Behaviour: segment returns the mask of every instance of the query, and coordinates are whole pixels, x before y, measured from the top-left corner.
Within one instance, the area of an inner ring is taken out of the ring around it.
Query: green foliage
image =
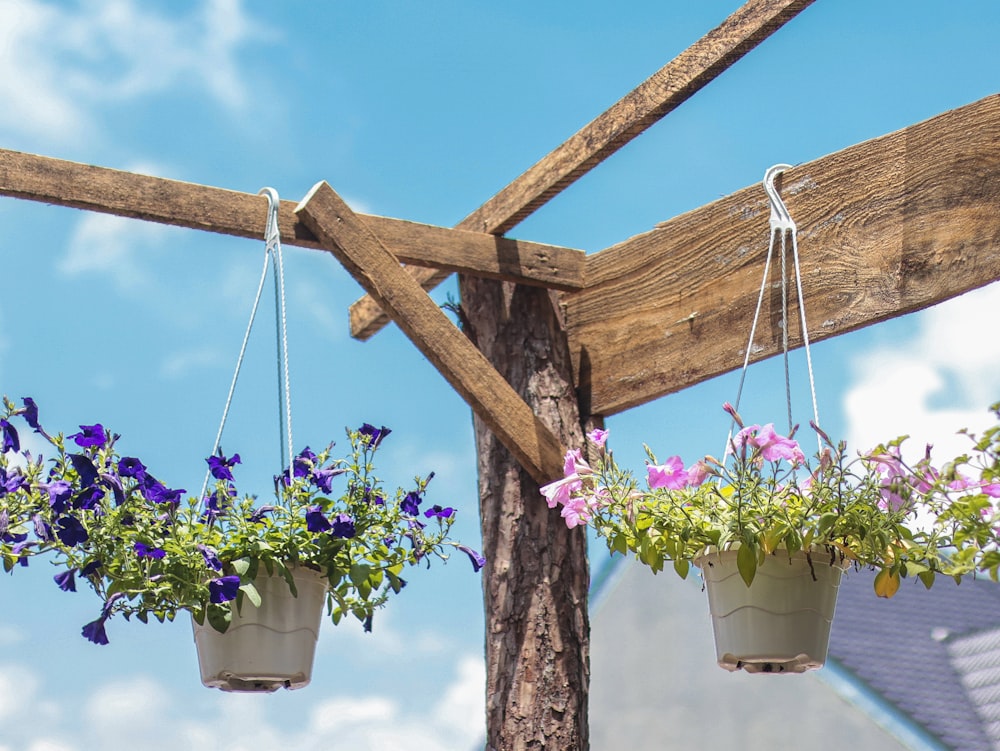
[[[5,398],[0,426],[5,440],[0,455],[0,558],[7,573],[35,557],[48,557],[63,574],[66,589],[84,580],[104,602],[99,625],[116,613],[142,622],[171,620],[183,609],[222,632],[228,628],[234,608],[261,604],[254,582],[258,573],[279,574],[297,596],[289,567],[303,566],[324,572],[328,582],[328,613],[336,624],[348,613],[370,626],[374,612],[404,588],[403,569],[438,558],[446,561],[450,548],[459,548],[481,566],[481,556],[449,538],[455,512],[436,506],[425,515],[418,512],[430,478],[415,478],[412,488],[387,492],[374,470],[374,456],[388,429],[347,430],[351,449],[347,458],[333,458],[332,445],[317,454],[305,449],[275,481],[275,502],[262,506],[254,496],[239,496],[227,470],[219,472],[205,499],[182,498],[163,486],[136,460],[119,456],[116,436],[102,429],[88,445],[73,445],[69,438],[36,429],[56,450],[49,462],[18,450],[13,418],[21,416],[31,424],[37,420],[27,406],[20,408]]]
[[[599,457],[592,468],[577,450],[567,454],[566,476],[542,489],[551,506],[561,504],[568,525],[587,523],[606,539],[611,554],[633,554],[656,573],[670,560],[679,576],[687,576],[689,564],[710,549],[738,549],[738,571],[749,587],[764,557],[777,551],[825,550],[842,562],[877,570],[874,589],[879,596],[892,597],[904,577],[917,577],[929,588],[940,574],[956,579],[979,572],[998,580],[1000,514],[995,499],[1000,496],[1000,426],[993,427],[981,437],[970,436],[970,452],[936,468],[928,456],[910,467],[901,458],[902,437],[864,455],[848,456],[845,444],[833,445],[820,430],[823,447],[810,464],[792,437],[776,436],[770,426],[742,426],[739,434],[732,441],[725,463],[708,456],[686,470],[677,456],[660,465],[647,446],[648,476],[643,487],[631,472],[618,466],[602,432],[594,439]]]

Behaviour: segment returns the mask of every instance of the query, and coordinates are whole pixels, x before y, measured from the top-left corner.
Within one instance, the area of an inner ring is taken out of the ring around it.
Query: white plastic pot
[[[842,572],[846,566],[838,560],[831,563],[831,555],[824,550],[814,549],[811,553],[812,566],[802,550],[790,556],[785,550],[766,556],[764,563],[758,567],[751,586],[747,587],[737,570],[737,550],[712,551],[693,561],[702,571],[707,590],[719,666],[731,671],[742,669],[752,673],[800,673],[822,667],[826,659],[830,632]]]
[[[296,689],[304,687],[310,682],[315,648],[324,609],[327,581],[323,573],[302,567],[291,568],[299,597],[293,597],[287,583],[280,575],[269,576],[263,569],[254,582],[262,600],[259,609],[244,597],[241,613],[234,606],[232,622],[225,634],[217,631],[206,621],[202,626],[192,620],[203,685],[231,692],[272,692],[279,688]]]

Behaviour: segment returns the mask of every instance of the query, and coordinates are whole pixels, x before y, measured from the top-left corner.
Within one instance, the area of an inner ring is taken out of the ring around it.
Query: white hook
[[[774,181],[777,176],[787,170],[792,168],[792,165],[784,164],[778,164],[769,168],[765,173],[763,185],[769,199],[771,211],[770,218],[770,224],[772,232],[776,230],[784,231],[788,230],[795,232],[796,226],[774,185]]]
[[[258,193],[258,195],[266,195],[268,202],[268,216],[266,224],[264,236],[267,246],[270,247],[280,240],[280,233],[278,225],[278,217],[280,205],[279,196],[276,190],[270,187],[264,187]]]

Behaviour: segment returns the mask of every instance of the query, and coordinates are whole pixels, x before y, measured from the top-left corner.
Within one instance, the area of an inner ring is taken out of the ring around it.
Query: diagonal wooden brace
[[[450,320],[362,220],[326,182],[319,182],[295,209],[299,218],[391,317],[423,354],[427,357],[538,483],[543,484],[561,477],[565,448],[486,358]]]

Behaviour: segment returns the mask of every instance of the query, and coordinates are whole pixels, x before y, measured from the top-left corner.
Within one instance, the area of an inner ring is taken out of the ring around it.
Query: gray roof
[[[836,666],[896,707],[946,747],[966,751],[995,751],[1000,748],[1000,585],[985,579],[966,579],[960,585],[941,577],[929,591],[916,579],[904,581],[896,596],[888,600],[875,597],[872,588],[873,572],[849,572],[843,580],[831,634],[830,659]]]

